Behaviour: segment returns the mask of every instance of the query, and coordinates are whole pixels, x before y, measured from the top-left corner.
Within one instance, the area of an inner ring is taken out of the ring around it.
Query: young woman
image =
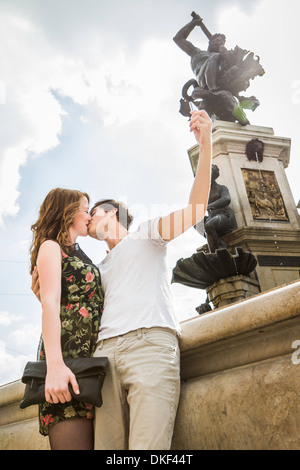
[[[47,360],[47,372],[45,390],[45,402],[39,406],[40,433],[45,436],[49,435],[51,450],[84,450],[93,449],[93,425],[94,407],[72,398],[68,388],[69,382],[75,393],[79,393],[75,376],[64,362],[64,358],[88,357],[93,355],[97,339],[103,302],[103,293],[98,269],[80,248],[76,241],[78,236],[87,236],[90,219],[89,210],[89,195],[80,191],[56,188],[47,195],[40,208],[38,220],[32,225],[33,239],[31,250],[31,274],[37,268],[40,287],[40,298],[43,310],[42,321],[42,336],[39,348],[39,360]]]

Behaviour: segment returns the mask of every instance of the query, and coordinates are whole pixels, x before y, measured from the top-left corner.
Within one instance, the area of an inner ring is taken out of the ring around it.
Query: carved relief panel
[[[285,221],[289,221],[281,192],[274,172],[272,171],[246,169],[242,169],[242,172],[249,202],[254,220]]]

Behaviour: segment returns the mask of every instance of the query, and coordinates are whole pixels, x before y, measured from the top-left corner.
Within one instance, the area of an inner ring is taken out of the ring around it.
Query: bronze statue
[[[205,109],[211,117],[232,122],[237,121],[243,125],[250,124],[243,109],[250,109],[255,110],[260,102],[254,97],[243,97],[238,94],[249,87],[251,79],[258,75],[262,76],[265,72],[259,62],[259,58],[255,59],[253,54],[236,46],[234,50],[227,50],[225,46],[226,38],[224,34],[210,34],[199,15],[193,12],[191,21],[180,30],[174,37],[175,43],[186,53],[191,57],[191,66],[196,78],[188,81],[183,88],[180,113],[189,117],[189,102],[191,101],[200,109]],[[190,33],[196,26],[200,26],[209,40],[208,50],[204,51],[196,47],[187,39]],[[190,87],[194,88],[192,95],[188,94]]]
[[[219,169],[217,165],[212,164],[211,187],[207,210],[209,215],[204,217],[204,229],[208,244],[211,253],[214,253],[217,249],[224,248],[228,246],[220,237],[234,230],[237,226],[235,216],[230,206],[231,198],[227,187],[219,184],[216,181],[219,176]]]
[[[190,257],[185,259],[182,258],[178,260],[173,270],[172,283],[178,283],[195,288],[204,289],[221,279],[225,279],[229,277],[240,275],[247,276],[254,270],[257,264],[256,258],[252,253],[245,251],[240,247],[235,247],[235,254],[231,254],[227,249],[219,249],[214,253],[205,254],[203,251],[195,253]]]

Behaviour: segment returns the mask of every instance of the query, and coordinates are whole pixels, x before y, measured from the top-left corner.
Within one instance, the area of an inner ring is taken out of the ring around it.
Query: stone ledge
[[[298,388],[300,377],[300,365],[293,365],[289,357],[278,357],[262,363],[253,364],[194,379],[182,384],[180,402],[175,425],[172,449],[189,450],[197,449],[206,450],[300,450],[300,439],[299,435],[300,419]]]
[[[181,375],[185,380],[227,369],[241,366],[274,357],[292,353],[291,346],[294,340],[300,339],[300,281],[296,281],[289,284],[249,298],[222,308],[217,309],[182,323],[181,352]]]
[[[11,382],[7,384],[0,386],[0,408],[11,404],[14,403],[19,400],[19,399],[22,395],[25,387],[20,380],[16,380],[18,381]]]
[[[242,449],[300,449],[300,410],[298,396],[298,388],[300,377],[300,365],[292,364],[292,342],[300,339],[300,282],[299,280],[245,300],[186,321],[182,323],[181,358],[182,390],[174,432],[172,449],[196,449],[211,450]],[[48,439],[38,434],[37,406],[20,411],[19,404],[22,397],[24,387],[20,380],[0,387],[0,449],[5,450],[45,450],[49,449]]]
[[[181,347],[182,354],[188,350],[196,348],[199,344],[203,345],[245,332],[295,317],[300,316],[300,281],[293,282],[270,290],[226,307],[221,308],[205,314],[199,317],[195,317],[187,320],[181,323],[182,330]]]

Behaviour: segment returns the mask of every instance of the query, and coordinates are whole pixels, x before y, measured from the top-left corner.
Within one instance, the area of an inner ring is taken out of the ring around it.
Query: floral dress
[[[69,247],[61,248],[62,260],[61,303],[60,313],[61,325],[61,343],[63,358],[91,357],[95,350],[103,305],[103,292],[99,270],[85,254],[77,243]],[[90,419],[94,419],[94,406],[72,398],[71,402],[54,404],[46,402],[39,406],[40,434],[48,436],[49,427],[63,420],[82,417]],[[46,360],[43,339],[41,338],[38,354],[38,360]]]

